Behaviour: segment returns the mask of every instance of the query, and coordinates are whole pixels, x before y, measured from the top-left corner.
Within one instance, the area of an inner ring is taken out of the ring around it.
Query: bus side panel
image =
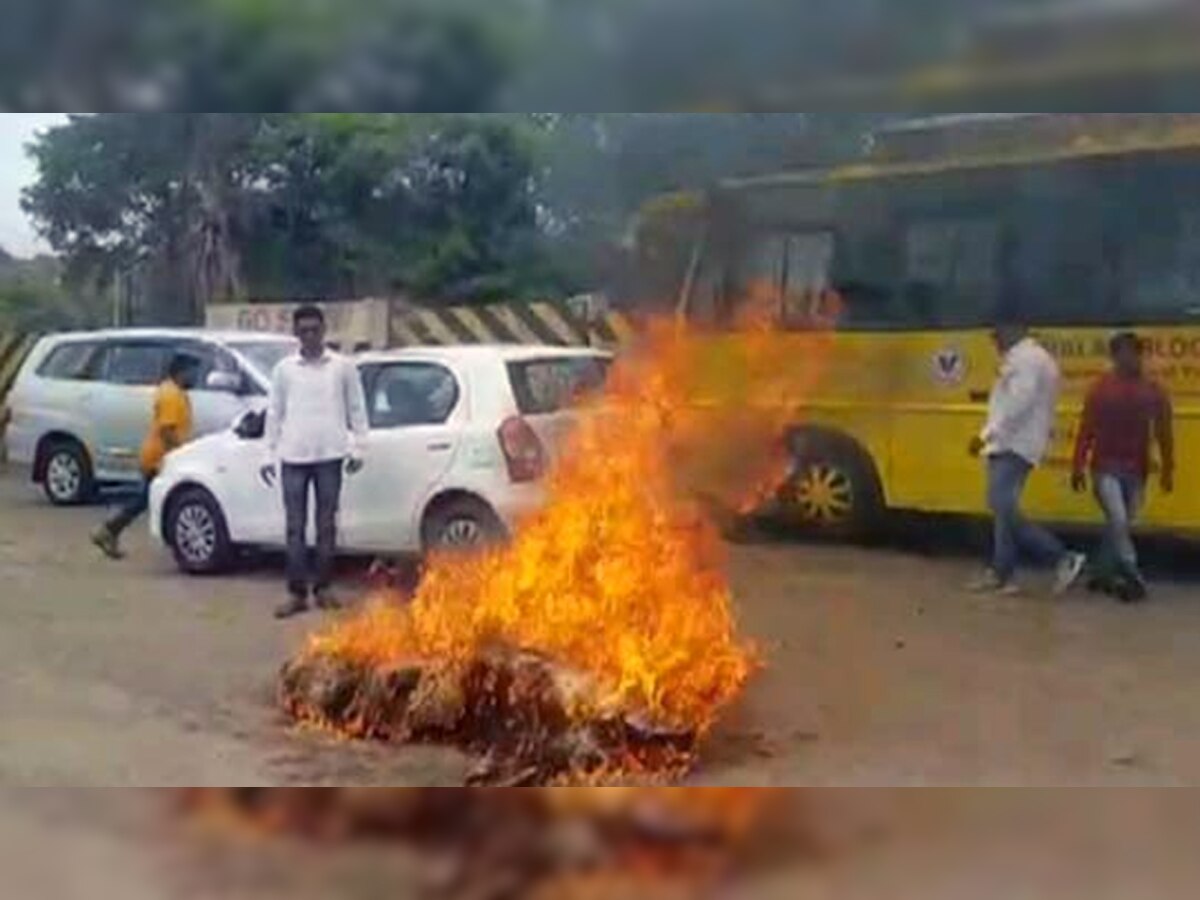
[[[997,370],[997,352],[987,330],[899,334],[890,339],[900,346],[891,407],[893,430],[890,501],[897,508],[931,512],[982,513],[986,505],[982,463],[969,454],[970,441],[981,432],[987,414],[987,398]]]

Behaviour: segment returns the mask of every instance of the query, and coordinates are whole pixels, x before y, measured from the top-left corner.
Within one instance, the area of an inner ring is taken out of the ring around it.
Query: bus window
[[[893,330],[905,324],[896,306],[896,242],[891,232],[872,230],[860,233],[848,228],[839,233],[833,267],[832,288],[840,307],[838,327],[845,330]]]
[[[785,248],[786,236],[779,233],[763,233],[755,236],[746,247],[742,255],[738,269],[737,288],[743,294],[753,292],[756,297],[775,302],[780,302],[784,278]]]
[[[834,250],[834,237],[829,231],[789,235],[785,240],[782,315],[784,327],[803,328],[820,319],[825,311],[819,306],[829,286]]]
[[[722,261],[719,257],[709,254],[703,261],[688,299],[687,315],[690,321],[702,327],[709,328],[721,327],[728,324],[729,313]]]
[[[1112,323],[1117,315],[1113,271],[1105,225],[1111,192],[1106,193],[1097,174],[1082,168],[1053,167],[1043,170],[1026,172],[1016,181],[1004,257],[1003,303],[1031,325],[1096,325]]]
[[[901,303],[905,319],[915,327],[939,328],[952,327],[978,327],[988,322],[996,307],[1000,230],[996,222],[986,218],[940,219],[911,221],[905,230],[904,255],[904,273],[901,291]]]
[[[834,254],[834,235],[829,232],[771,232],[758,235],[743,251],[737,270],[734,292],[736,299],[755,304],[758,310],[767,314],[786,328],[809,328],[822,311],[820,304],[829,287]]]
[[[1109,226],[1118,259],[1118,275],[1122,318],[1129,321],[1169,323],[1200,319],[1200,177],[1184,169],[1139,166],[1130,170],[1121,190],[1122,201]]]

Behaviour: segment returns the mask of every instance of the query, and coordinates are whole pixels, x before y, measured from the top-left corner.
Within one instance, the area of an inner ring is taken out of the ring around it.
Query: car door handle
[[[974,403],[985,403],[990,401],[990,391],[972,391],[969,395],[970,401]]]
[[[452,447],[451,443],[447,442],[435,442],[427,445],[427,449],[431,452],[444,452],[449,451]]]

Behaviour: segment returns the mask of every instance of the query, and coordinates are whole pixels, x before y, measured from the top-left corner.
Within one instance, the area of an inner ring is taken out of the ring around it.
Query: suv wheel
[[[206,490],[191,487],[170,502],[165,525],[165,535],[178,567],[187,574],[200,575],[218,574],[228,568],[233,552],[224,515],[216,501]]]
[[[435,505],[427,514],[422,529],[422,541],[425,551],[452,552],[467,552],[501,542],[505,536],[504,526],[491,508],[485,502],[469,497],[460,497]]]
[[[55,506],[75,506],[87,502],[93,495],[95,486],[90,461],[84,448],[75,441],[65,440],[54,443],[46,452],[45,467],[42,482],[45,495]]]

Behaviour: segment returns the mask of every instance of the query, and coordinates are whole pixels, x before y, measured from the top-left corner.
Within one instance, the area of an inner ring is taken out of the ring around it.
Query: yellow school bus
[[[982,465],[966,451],[985,420],[988,399],[999,361],[989,333],[999,314],[1021,317],[1062,364],[1064,391],[1051,457],[1031,481],[1028,511],[1053,522],[1097,522],[1095,502],[1070,490],[1070,463],[1084,391],[1108,366],[1107,342],[1116,329],[1133,328],[1146,339],[1151,371],[1174,395],[1179,463],[1177,490],[1168,497],[1152,486],[1144,519],[1151,527],[1187,532],[1200,527],[1200,115],[1192,114],[960,114],[911,122],[879,134],[870,157],[847,166],[726,182],[705,195],[702,222],[694,214],[697,201],[666,204],[675,214],[688,209],[690,250],[682,262],[677,310],[697,322],[730,328],[736,299],[766,284],[784,340],[795,340],[795,354],[813,353],[812,329],[825,327],[821,311],[836,297],[838,314],[817,385],[797,388],[788,439],[795,461],[794,476],[779,496],[787,514],[806,525],[845,535],[870,527],[886,509],[982,515],[985,511]]]

